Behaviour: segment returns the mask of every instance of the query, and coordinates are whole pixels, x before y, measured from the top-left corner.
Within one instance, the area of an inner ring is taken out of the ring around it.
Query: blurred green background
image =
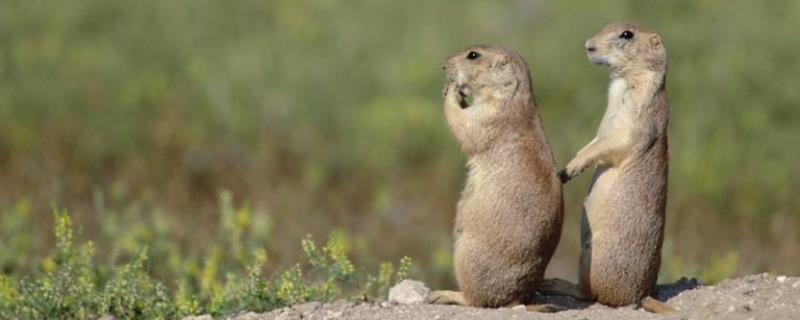
[[[213,1],[209,0],[143,1],[76,0],[67,2],[30,0],[0,2],[0,268],[6,274],[25,274],[41,268],[35,258],[46,255],[53,243],[51,207],[69,208],[84,238],[93,240],[101,262],[110,265],[137,255],[140,246],[150,246],[150,271],[165,280],[177,272],[198,272],[209,255],[232,260],[231,242],[220,241],[221,228],[237,234],[247,249],[264,248],[275,269],[292,265],[303,256],[298,243],[307,234],[342,239],[356,264],[369,267],[407,255],[414,259],[413,275],[436,287],[452,287],[451,232],[455,207],[465,176],[464,160],[448,130],[441,111],[442,59],[470,44],[489,43],[516,49],[528,61],[547,134],[560,168],[592,137],[605,107],[607,71],[586,61],[582,42],[608,22],[621,20],[639,22],[661,32],[669,52],[670,147],[671,158],[667,232],[661,282],[687,275],[714,281],[733,275],[764,271],[799,274],[800,209],[800,112],[798,24],[800,13],[799,1],[425,1]],[[590,173],[565,186],[566,220],[562,241],[548,274],[574,279],[578,256],[578,220]],[[222,190],[228,190],[233,200],[219,199]],[[223,214],[240,207],[240,214]]]

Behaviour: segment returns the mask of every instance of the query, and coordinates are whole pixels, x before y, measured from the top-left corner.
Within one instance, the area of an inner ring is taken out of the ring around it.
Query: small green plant
[[[312,275],[318,280],[320,284],[311,290],[312,297],[323,301],[328,301],[342,292],[340,285],[350,285],[355,276],[355,270],[352,264],[346,256],[346,248],[340,239],[332,234],[327,243],[321,251],[317,249],[315,244],[310,236],[302,241],[302,247],[312,267]]]
[[[234,308],[240,310],[247,310],[257,312],[265,311],[276,308],[282,305],[282,304],[273,293],[272,285],[268,280],[263,277],[261,271],[262,267],[267,261],[266,253],[262,250],[258,250],[253,254],[255,262],[248,269],[248,276],[236,291],[234,299]]]
[[[400,262],[396,272],[395,273],[394,265],[390,262],[384,262],[380,264],[379,270],[377,275],[367,275],[367,281],[363,289],[363,296],[366,297],[373,296],[382,298],[386,297],[391,286],[407,278],[412,262],[409,257],[403,257]]]
[[[18,284],[19,293],[12,302],[12,311],[21,318],[32,319],[42,319],[56,316],[71,319],[82,319],[95,318],[99,316],[104,304],[95,284],[95,274],[92,267],[91,258],[94,250],[91,241],[81,246],[76,246],[73,242],[73,231],[71,219],[66,211],[60,212],[54,209],[56,245],[56,249],[53,255],[44,261],[45,273],[38,277],[25,277]]]
[[[240,253],[236,261],[250,261],[245,277],[239,277],[233,272],[228,271],[223,279],[219,277],[221,264],[225,263],[218,247],[212,247],[202,259],[202,267],[189,267],[195,275],[176,279],[173,289],[159,281],[150,273],[148,249],[144,246],[134,258],[109,270],[93,263],[94,247],[92,242],[80,243],[75,235],[71,217],[66,211],[54,211],[56,248],[41,264],[41,271],[18,279],[0,272],[0,319],[92,319],[107,314],[126,319],[173,319],[195,314],[209,314],[221,316],[242,311],[264,311],[309,301],[329,301],[338,298],[373,292],[383,296],[391,284],[407,276],[411,262],[409,258],[403,257],[396,271],[392,263],[382,263],[377,276],[370,276],[361,284],[355,268],[347,256],[349,248],[342,234],[334,232],[320,249],[310,236],[302,240],[301,247],[307,259],[305,264],[298,263],[272,279],[263,276],[262,271],[268,260],[266,252],[262,249],[255,249],[250,253]],[[223,238],[234,242],[247,228],[240,228],[241,232],[223,233]]]
[[[127,319],[143,318],[152,319],[166,319],[183,316],[170,300],[163,285],[152,280],[145,272],[144,266],[147,259],[147,250],[143,249],[137,258],[125,265],[115,270],[113,277],[107,282],[101,296],[104,303],[103,308],[105,312]]]

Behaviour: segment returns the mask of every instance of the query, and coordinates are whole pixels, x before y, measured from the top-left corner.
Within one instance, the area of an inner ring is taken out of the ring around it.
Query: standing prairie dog
[[[597,166],[589,192],[584,204],[581,235],[581,252],[578,287],[583,296],[607,305],[618,306],[643,302],[644,308],[659,312],[659,302],[649,297],[655,285],[660,266],[666,207],[668,171],[668,147],[667,138],[668,108],[665,85],[667,66],[667,53],[660,36],[651,30],[629,23],[611,23],[585,42],[585,49],[591,62],[605,66],[610,72],[610,82],[608,94],[608,105],[595,138],[578,152],[561,173],[562,180],[568,180],[591,166]]]
[[[429,298],[429,302],[486,307],[501,307],[525,304],[529,310],[544,311],[550,306],[528,305],[560,240],[563,215],[562,191],[553,157],[547,142],[533,94],[527,65],[517,53],[498,47],[481,45],[470,47],[448,58],[444,65],[447,80],[444,89],[444,112],[450,128],[468,160],[468,175],[466,185],[458,204],[454,234],[455,240],[454,264],[457,281],[461,291],[434,291]]]

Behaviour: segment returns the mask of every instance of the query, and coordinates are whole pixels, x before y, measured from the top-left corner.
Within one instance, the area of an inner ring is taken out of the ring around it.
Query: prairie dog
[[[608,104],[595,138],[578,152],[561,174],[563,180],[568,180],[590,166],[597,166],[589,192],[584,204],[581,233],[581,252],[578,287],[584,296],[607,305],[618,306],[639,303],[651,294],[656,282],[660,266],[666,207],[668,170],[668,147],[667,138],[668,108],[665,85],[667,66],[667,53],[660,36],[651,30],[629,23],[610,23],[586,41],[585,48],[589,61],[604,66],[610,71]],[[649,302],[659,303],[648,297]]]
[[[516,52],[493,46],[480,45],[470,47],[448,58],[443,66],[447,78],[444,90],[444,112],[450,128],[467,159],[468,173],[466,185],[458,205],[454,232],[455,242],[454,262],[457,281],[461,291],[436,291],[431,294],[428,301],[483,307],[499,307],[529,304],[560,239],[563,215],[562,189],[553,157],[545,136],[533,94],[527,65]],[[528,306],[528,310],[545,311],[537,306]]]

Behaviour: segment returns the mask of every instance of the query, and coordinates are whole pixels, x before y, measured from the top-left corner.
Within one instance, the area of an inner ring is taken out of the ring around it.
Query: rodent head
[[[523,59],[513,51],[493,46],[478,45],[469,47],[447,58],[443,67],[446,77],[444,92],[445,113],[449,124],[466,155],[481,153],[498,144],[494,143],[502,137],[519,136],[520,132],[534,129],[536,112],[528,69]]]
[[[660,36],[656,33],[646,28],[630,23],[610,23],[586,41],[584,46],[589,60],[594,63],[606,66],[613,74],[624,75],[627,71],[645,69],[657,72],[662,72],[666,71],[667,57],[666,50]]]
[[[476,103],[492,98],[497,99],[505,99],[513,95],[519,87],[529,91],[530,85],[527,65],[517,53],[500,47],[485,45],[474,45],[466,48],[460,52],[448,57],[445,61],[443,67],[446,77],[445,89],[454,83],[458,91],[462,108],[468,108],[472,103],[467,98],[473,98]]]

